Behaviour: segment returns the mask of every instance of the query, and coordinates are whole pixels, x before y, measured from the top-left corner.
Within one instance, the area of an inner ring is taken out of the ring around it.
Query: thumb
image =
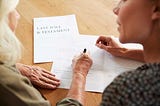
[[[98,47],[107,51],[109,47],[110,46],[107,46],[103,44],[97,44]]]

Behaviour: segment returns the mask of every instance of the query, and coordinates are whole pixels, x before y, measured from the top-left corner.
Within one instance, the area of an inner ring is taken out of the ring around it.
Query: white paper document
[[[78,29],[76,21],[75,15],[69,15],[65,16],[48,17],[38,18],[34,18],[34,54],[34,63],[48,62],[52,62],[54,57],[57,53],[57,51],[63,50],[67,49],[62,46],[66,45],[72,45],[70,44],[74,42],[71,40],[73,40],[75,36],[79,35]]]
[[[70,88],[70,86],[72,78],[72,68],[71,66],[74,55],[82,53],[85,47],[90,53],[91,57],[93,60],[93,64],[87,76],[86,87],[86,91],[101,92],[105,89],[105,87],[109,85],[113,80],[113,79],[121,73],[127,71],[134,69],[143,64],[143,63],[127,59],[117,57],[113,56],[105,51],[95,46],[96,41],[98,37],[99,36],[83,35],[78,35],[80,36],[76,36],[73,43],[69,46],[70,45],[63,45],[63,50],[54,56],[57,57],[53,59],[53,63],[54,63],[51,70],[52,73],[56,74],[57,78],[59,78],[61,81],[61,85],[58,87],[62,88],[66,88],[66,89]],[[125,44],[124,46],[132,48],[141,48],[142,50],[142,46],[137,44]]]

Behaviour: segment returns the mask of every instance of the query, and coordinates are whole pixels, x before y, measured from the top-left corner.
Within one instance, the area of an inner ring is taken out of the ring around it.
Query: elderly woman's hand
[[[73,60],[72,61],[73,72],[74,74],[77,73],[84,75],[82,76],[87,76],[88,72],[91,67],[93,62],[92,61],[92,60],[89,55],[88,53],[83,53],[78,56],[75,56]]]
[[[25,65],[20,63],[18,63],[17,62],[16,67],[21,73],[21,74],[25,76],[29,79],[30,79],[31,83],[36,86],[43,88],[49,89],[53,89],[57,88],[60,84],[60,80],[57,79],[54,74],[52,74],[46,70],[40,67],[36,66]]]

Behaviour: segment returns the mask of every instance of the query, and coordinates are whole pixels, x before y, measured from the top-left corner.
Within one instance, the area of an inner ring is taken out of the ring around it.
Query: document
[[[52,62],[54,57],[61,50],[67,49],[62,46],[64,45],[69,45],[66,47],[68,47],[73,44],[70,43],[73,43],[74,39],[75,36],[79,35],[77,24],[76,20],[75,15],[69,15],[65,16],[48,17],[34,18],[34,55],[34,63],[48,62]]]
[[[84,48],[86,48],[88,53],[89,50],[92,60],[93,58],[93,64],[87,76],[86,87],[86,91],[99,92],[103,92],[103,91],[107,85],[108,86],[113,80],[113,79],[121,73],[134,69],[143,64],[143,63],[136,61],[122,58],[113,56],[105,51],[95,46],[96,41],[98,37],[99,36],[89,35],[80,35],[75,37],[73,44],[72,42],[69,49],[68,45],[64,45],[64,51],[60,53],[55,56],[56,58],[53,59],[53,63],[52,67],[51,72],[55,74],[57,78],[59,78],[61,81],[61,86],[60,84],[59,88],[64,88],[69,89],[71,84],[72,78],[72,65],[71,67],[73,57],[77,54],[78,55],[83,52]],[[130,48],[136,48],[143,49],[141,45],[137,44],[124,44],[123,46]],[[115,39],[119,40],[116,38],[115,38]]]

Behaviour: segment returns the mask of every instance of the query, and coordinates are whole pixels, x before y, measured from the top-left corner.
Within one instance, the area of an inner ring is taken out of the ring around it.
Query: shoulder
[[[115,103],[123,105],[126,104],[131,105],[135,104],[134,105],[146,104],[145,103],[152,105],[155,103],[159,103],[160,105],[160,100],[158,99],[160,94],[160,82],[159,84],[160,78],[160,64],[154,63],[156,64],[144,64],[143,66],[139,67],[135,70],[123,73],[116,78],[114,80],[105,90],[103,94],[103,101],[108,101],[108,103]]]

